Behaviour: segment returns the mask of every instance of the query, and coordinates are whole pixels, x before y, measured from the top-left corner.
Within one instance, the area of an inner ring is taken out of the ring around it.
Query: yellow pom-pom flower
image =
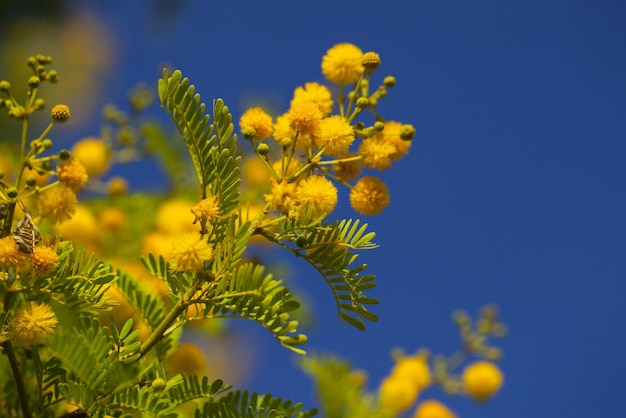
[[[126,193],[128,189],[128,183],[124,178],[119,176],[115,176],[110,179],[107,183],[107,191],[109,195],[113,196],[122,195]]]
[[[47,305],[43,303],[28,302],[17,309],[15,316],[9,327],[9,338],[16,346],[25,347],[33,347],[42,343],[53,333],[58,321],[54,311]]]
[[[211,261],[214,256],[213,248],[207,241],[205,237],[196,232],[188,232],[178,236],[173,242],[170,257],[174,270],[181,271],[188,271],[197,272],[201,270],[204,265],[205,261]]]
[[[73,146],[72,151],[73,156],[83,165],[86,171],[89,176],[99,176],[105,173],[108,169],[110,165],[110,151],[101,139],[88,137],[79,141]]]
[[[64,159],[57,168],[57,176],[61,183],[63,183],[74,191],[81,189],[88,180],[88,175],[84,166],[75,157]]]
[[[240,118],[239,123],[240,128],[243,132],[244,128],[250,127],[254,128],[255,132],[254,140],[261,141],[271,136],[273,127],[272,117],[259,107],[254,107],[246,110]]]
[[[185,232],[190,232],[196,229],[193,225],[195,218],[191,211],[193,203],[187,200],[179,198],[175,198],[167,201],[160,205],[157,211],[156,220],[157,229],[162,232],[169,234],[177,234]]]
[[[346,155],[343,159],[334,164],[333,169],[336,175],[342,180],[347,181],[351,181],[355,179],[359,174],[361,170],[361,165],[360,161],[356,160],[350,160],[348,159],[355,156],[351,155]]]
[[[413,356],[402,357],[398,359],[392,371],[392,375],[410,380],[417,386],[419,390],[423,390],[431,384],[431,375],[427,360],[424,356],[415,355]]]
[[[416,400],[419,394],[419,389],[409,380],[401,377],[387,376],[381,383],[379,390],[379,401],[382,408],[395,414],[401,413],[411,407]]]
[[[15,267],[21,264],[25,259],[25,254],[18,250],[15,240],[13,236],[7,236],[0,239],[0,265],[6,268]]]
[[[457,416],[452,411],[439,401],[430,399],[429,400],[425,400],[419,404],[412,418],[456,418]]]
[[[34,271],[38,273],[44,274],[52,270],[57,266],[59,261],[58,256],[53,247],[47,246],[35,246],[31,255],[30,253],[30,259],[31,265]]]
[[[339,156],[347,154],[350,146],[353,142],[355,138],[354,130],[346,119],[338,115],[333,115],[322,120],[320,124],[320,128],[316,137],[315,141],[318,146],[325,146],[324,154],[331,156]]]
[[[276,210],[284,214],[288,214],[290,210],[295,203],[296,189],[296,184],[287,182],[286,180],[278,181],[271,179],[270,182],[271,192],[264,195],[264,200],[269,203],[270,203],[272,210]]]
[[[53,223],[59,223],[64,222],[70,219],[76,210],[77,201],[76,196],[73,190],[63,185],[58,185],[51,188],[47,188],[41,192],[38,201],[39,215],[48,219]]]
[[[350,202],[353,209],[357,212],[363,215],[378,215],[389,204],[390,200],[389,193],[384,182],[373,176],[366,176],[359,180],[351,191],[350,196]]]
[[[462,377],[463,383],[466,391],[471,397],[480,402],[485,401],[499,391],[503,383],[504,377],[499,368],[493,363],[485,361],[478,361],[468,365],[464,370]]]
[[[378,136],[383,138],[386,141],[390,143],[395,147],[396,151],[388,156],[393,160],[399,160],[403,155],[407,155],[412,142],[408,140],[403,140],[400,136],[401,131],[403,126],[405,126],[400,123],[395,121],[389,121],[384,123],[384,129]]]
[[[364,71],[362,60],[363,54],[360,48],[350,43],[341,43],[331,47],[323,57],[321,66],[323,75],[330,81],[342,85],[350,84],[356,82]]]
[[[331,114],[333,103],[331,93],[327,87],[316,82],[305,83],[304,87],[300,86],[295,89],[292,103],[296,101],[311,101],[318,105],[324,116]]]
[[[71,218],[71,219],[65,222],[55,225],[54,230],[65,239],[74,241],[75,240],[84,244],[92,244],[96,242],[100,235],[100,230],[97,219],[93,212],[88,207],[81,205],[77,205],[75,208],[75,212]]]
[[[294,130],[299,132],[299,135],[309,135],[307,134],[315,135],[319,129],[323,114],[318,105],[311,101],[299,100],[293,102],[288,113],[290,126]]]
[[[295,131],[291,128],[289,114],[285,113],[277,117],[273,129],[273,136],[276,141],[282,146],[287,146],[291,145],[295,137]]]
[[[195,218],[194,223],[200,221],[204,221],[209,223],[214,224],[220,216],[220,210],[219,201],[217,197],[213,196],[208,196],[208,197],[199,201],[199,203],[191,208],[191,211]]]
[[[363,163],[369,168],[375,168],[382,171],[392,166],[391,156],[398,152],[397,151],[396,147],[391,143],[380,137],[375,137],[373,138],[368,138],[363,140],[359,147],[358,152],[363,158]]]
[[[107,230],[116,231],[121,229],[126,225],[127,217],[125,212],[120,209],[116,207],[105,207],[100,213],[98,217],[99,222],[102,227]]]
[[[311,207],[313,211],[313,217],[317,217],[323,214],[328,214],[332,212],[336,205],[338,200],[338,193],[336,187],[326,177],[318,175],[314,175],[308,177],[300,182],[296,190],[296,199],[301,207]]]

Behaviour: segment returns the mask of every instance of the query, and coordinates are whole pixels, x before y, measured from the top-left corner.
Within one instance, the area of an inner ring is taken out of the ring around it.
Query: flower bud
[[[60,151],[58,155],[60,160],[64,161],[69,159],[70,157],[71,159],[71,153],[69,150],[65,149],[64,149]]]
[[[416,133],[415,129],[412,125],[408,124],[406,124],[402,126],[400,135],[401,139],[406,140],[412,140]]]
[[[370,101],[368,98],[364,97],[360,97],[357,99],[356,106],[362,109],[367,107],[370,105]]]
[[[10,82],[5,80],[1,80],[0,83],[0,91],[4,92],[8,92],[9,91],[11,86]]]
[[[391,76],[386,76],[383,81],[383,85],[387,88],[391,88],[395,86],[396,82],[396,81],[395,77]]]
[[[385,126],[384,122],[380,121],[376,121],[373,126],[374,130],[377,132],[381,132],[383,131]]]
[[[270,150],[269,146],[265,143],[260,143],[257,148],[259,155],[264,156],[268,154]]]
[[[362,60],[362,64],[366,72],[370,73],[376,70],[380,66],[381,62],[379,54],[370,51],[363,54]]]
[[[37,98],[34,103],[32,107],[36,110],[42,110],[45,106],[45,100],[42,98]]]
[[[68,106],[63,104],[56,104],[51,110],[51,116],[53,120],[59,123],[63,123],[67,121],[70,117],[70,110]]]
[[[18,190],[14,187],[9,187],[6,192],[6,194],[9,198],[13,199],[17,197],[18,195]]]
[[[33,187],[37,184],[37,180],[35,176],[33,175],[31,175],[27,177],[25,181],[27,186],[29,187]]]
[[[34,88],[35,88],[39,87],[40,83],[40,80],[38,76],[31,76],[28,81],[28,83],[29,87]]]
[[[49,70],[46,76],[46,80],[51,83],[54,84],[58,82],[58,75],[56,71],[57,70]]]

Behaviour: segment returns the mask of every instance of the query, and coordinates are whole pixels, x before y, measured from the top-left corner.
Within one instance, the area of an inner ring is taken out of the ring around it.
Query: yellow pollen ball
[[[73,156],[84,166],[86,171],[89,176],[99,176],[105,173],[108,169],[110,165],[110,151],[104,143],[103,141],[97,138],[84,138],[75,144],[72,149]]]
[[[299,133],[299,135],[306,135],[310,134],[315,135],[319,129],[323,114],[318,105],[310,101],[303,100],[301,101],[293,101],[289,111],[289,117],[290,127]]]
[[[348,153],[350,145],[352,144],[355,138],[355,134],[353,128],[346,119],[338,115],[333,115],[322,120],[320,124],[320,128],[315,141],[318,146],[325,146],[324,154],[331,156],[340,156]]]
[[[390,200],[389,193],[384,182],[373,176],[367,176],[360,179],[350,193],[350,202],[353,209],[357,212],[363,215],[378,215],[389,204]]]
[[[40,344],[46,340],[53,332],[58,322],[56,315],[50,306],[33,302],[28,302],[16,310],[15,317],[9,327],[9,339],[16,345],[22,347],[32,347]]]
[[[14,237],[11,235],[0,239],[0,265],[6,268],[15,267],[21,264],[25,259],[25,254],[18,250]]]
[[[194,204],[185,199],[175,198],[165,202],[158,208],[156,216],[156,224],[159,231],[169,234],[176,234],[193,231],[197,228],[193,225],[195,218],[191,211]]]
[[[301,207],[310,206],[313,210],[313,217],[317,217],[323,214],[328,214],[334,210],[338,200],[338,193],[336,187],[325,176],[314,175],[308,177],[300,182],[296,190],[296,199]]]
[[[173,241],[170,259],[172,262],[174,270],[181,271],[188,271],[197,272],[201,270],[204,265],[205,261],[212,261],[214,254],[212,246],[207,242],[206,238],[196,232],[188,232],[180,235]]]
[[[330,81],[342,85],[350,84],[356,82],[364,71],[362,60],[363,53],[358,47],[350,43],[340,43],[331,47],[323,57],[321,66],[323,75]]]
[[[39,215],[48,219],[53,223],[60,223],[69,220],[76,210],[77,201],[75,193],[68,187],[60,184],[59,185],[46,189],[42,192],[40,194],[38,201]]]
[[[449,409],[445,405],[440,402],[436,400],[425,400],[419,404],[412,418],[456,418],[457,416]]]
[[[431,384],[431,376],[429,367],[426,358],[419,356],[410,356],[398,359],[392,371],[393,376],[400,376],[414,382],[417,386],[419,390],[423,390]]]
[[[311,101],[318,105],[324,116],[331,114],[333,102],[330,90],[325,86],[315,82],[305,83],[304,87],[300,86],[295,89],[292,103],[296,101]]]
[[[40,273],[44,274],[52,270],[57,266],[59,261],[58,256],[54,248],[47,246],[34,246],[33,252],[30,256],[31,265],[34,271]]]
[[[375,168],[382,171],[392,166],[391,158],[397,151],[395,146],[391,143],[379,137],[375,137],[373,138],[368,138],[363,140],[359,147],[358,152],[363,158],[363,163],[369,168]]]
[[[283,179],[280,183],[274,179],[270,179],[271,192],[264,195],[264,200],[271,204],[272,210],[276,210],[284,214],[288,214],[295,201],[295,195],[296,185],[293,183],[289,183]]]
[[[418,388],[409,380],[400,377],[388,376],[381,383],[379,390],[379,399],[381,407],[395,414],[397,414],[406,410],[415,402],[419,394]]]
[[[51,110],[51,116],[53,120],[59,123],[63,123],[67,121],[70,117],[70,110],[68,106],[63,104],[58,104],[54,106],[53,106]]]
[[[293,140],[295,137],[295,131],[291,128],[290,123],[289,115],[290,114],[286,113],[277,117],[273,129],[273,136],[276,141],[282,146],[287,146],[291,145]]]
[[[77,191],[82,188],[88,179],[88,175],[84,166],[76,158],[72,157],[65,160],[57,167],[57,176],[61,183],[63,183],[74,191]]]
[[[259,107],[254,107],[247,109],[240,118],[239,123],[240,128],[242,131],[247,127],[253,127],[256,133],[254,139],[260,141],[270,137],[272,133],[273,126],[272,117]]]
[[[467,366],[463,372],[462,378],[466,392],[477,401],[482,402],[491,397],[500,390],[503,383],[504,377],[501,371],[494,363],[483,361],[478,361]]]
[[[403,126],[401,123],[394,121],[389,121],[384,123],[384,130],[376,137],[382,138],[386,141],[392,144],[395,148],[395,152],[392,153],[388,156],[393,160],[399,160],[403,155],[407,155],[412,142],[411,141],[403,140],[400,136],[401,131]]]
[[[84,244],[92,244],[98,240],[100,234],[100,230],[96,216],[93,213],[90,209],[82,205],[78,205],[74,208],[76,209],[71,219],[65,222],[55,225],[54,230],[66,240],[77,241]]]

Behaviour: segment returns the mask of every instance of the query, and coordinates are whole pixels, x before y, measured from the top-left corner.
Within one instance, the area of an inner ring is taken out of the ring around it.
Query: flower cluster
[[[372,73],[380,66],[380,56],[374,52],[363,53],[356,45],[343,43],[331,47],[322,59],[322,72],[328,81],[335,84],[330,88],[317,82],[308,82],[296,88],[288,110],[274,119],[260,107],[249,108],[240,118],[239,125],[244,138],[252,142],[256,153],[264,163],[264,169],[270,172],[269,192],[264,195],[268,209],[287,215],[295,211],[310,210],[314,217],[330,214],[337,203],[337,183],[350,189],[350,203],[354,210],[363,215],[378,215],[390,202],[388,189],[383,181],[374,174],[361,175],[362,170],[384,171],[408,153],[415,131],[413,127],[392,120],[386,121],[375,111],[378,101],[386,96],[387,90],[395,85],[395,77],[386,77],[381,85],[374,89],[370,89]],[[278,147],[273,151],[264,141],[271,136]],[[367,111],[370,115],[371,124],[359,120]]]

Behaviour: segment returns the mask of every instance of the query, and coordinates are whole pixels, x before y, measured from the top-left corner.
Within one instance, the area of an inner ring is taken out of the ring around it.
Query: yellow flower
[[[478,361],[469,365],[464,369],[462,377],[466,392],[477,401],[481,402],[486,400],[499,391],[503,383],[504,377],[499,368],[493,363],[485,361]]]
[[[248,185],[255,188],[260,187],[267,186],[270,178],[270,172],[263,162],[255,156],[245,157],[242,166],[242,176]]]
[[[84,244],[91,244],[98,240],[100,230],[96,217],[90,209],[82,205],[77,205],[75,208],[75,212],[69,221],[55,225],[54,229],[57,234],[61,235],[64,239],[73,241],[75,240]]]
[[[195,218],[191,211],[192,205],[194,204],[185,199],[175,198],[165,202],[158,208],[156,216],[156,224],[158,230],[169,234],[178,234],[184,232],[190,232],[196,229],[193,224]]]
[[[338,193],[336,187],[326,177],[318,175],[314,175],[308,177],[300,182],[296,190],[296,199],[301,207],[310,206],[313,210],[313,217],[317,217],[323,214],[329,214],[333,210],[337,203],[338,199]]]
[[[361,170],[361,166],[360,161],[356,160],[349,161],[339,160],[333,167],[335,174],[341,179],[345,181],[351,181],[355,179],[359,174]],[[344,159],[348,159],[354,155],[346,155]]]
[[[68,106],[63,104],[58,104],[54,106],[53,106],[51,110],[51,116],[54,121],[59,123],[63,123],[67,121],[69,119],[70,115],[70,110]]]
[[[280,183],[274,179],[270,179],[270,184],[271,190],[270,194],[265,194],[264,197],[265,201],[271,204],[272,210],[277,210],[284,214],[288,214],[290,209],[294,205],[296,185],[293,183],[288,183],[284,178]]]
[[[51,188],[48,188],[41,192],[38,201],[39,215],[48,219],[53,223],[60,223],[69,220],[76,210],[77,200],[74,191],[68,187],[60,184]]]
[[[256,133],[254,140],[261,141],[271,136],[273,127],[272,117],[265,112],[261,107],[254,107],[246,110],[240,118],[239,123],[240,128],[242,131],[247,127],[253,127]]]
[[[52,270],[57,266],[59,261],[58,256],[53,247],[47,246],[41,245],[43,246],[34,246],[33,252],[30,256],[30,259],[33,270],[36,272],[44,274]]]
[[[301,100],[292,102],[288,115],[291,128],[299,132],[299,135],[306,135],[310,134],[315,135],[319,129],[323,114],[318,105],[311,101]]]
[[[15,267],[21,264],[25,259],[25,254],[18,250],[15,240],[13,236],[7,236],[0,239],[0,265],[6,268]]]
[[[413,416],[413,418],[456,418],[457,416],[449,409],[445,405],[440,402],[436,400],[426,400],[420,403]]]
[[[81,189],[88,180],[88,175],[84,166],[75,158],[71,157],[64,160],[61,163],[57,168],[57,175],[60,181],[74,191]]]
[[[375,52],[370,51],[363,54],[362,59],[362,64],[365,70],[370,73],[374,71],[378,68],[381,63],[380,56]]]
[[[172,354],[166,359],[165,364],[166,372],[170,375],[174,375],[179,373],[196,374],[206,372],[208,368],[208,362],[203,352],[195,344],[184,342],[179,344]]]
[[[390,200],[389,193],[385,184],[385,183],[376,177],[371,176],[367,176],[360,179],[350,193],[350,202],[353,209],[357,212],[363,215],[374,215],[378,214],[388,205]]]
[[[126,213],[120,209],[116,207],[105,207],[100,213],[98,217],[99,222],[101,226],[105,229],[114,231],[119,230],[125,226],[127,220]]]
[[[188,271],[197,272],[201,270],[204,265],[205,261],[212,261],[214,254],[212,246],[207,242],[206,238],[196,232],[188,232],[178,236],[173,243],[170,258],[172,262],[174,270],[181,271]]]
[[[107,191],[109,195],[113,196],[125,194],[128,189],[128,183],[123,177],[115,176],[110,179],[107,184]]]
[[[395,414],[397,414],[406,410],[415,402],[419,394],[419,389],[409,380],[401,377],[387,376],[381,383],[379,390],[379,399],[381,407]]]
[[[172,246],[173,242],[175,239],[175,235],[169,234],[159,231],[155,231],[147,234],[143,236],[142,241],[142,254],[145,255],[151,253],[155,255],[162,255],[166,256],[170,253]]]
[[[89,137],[79,141],[73,146],[72,151],[73,156],[83,165],[86,171],[89,176],[99,176],[105,173],[108,169],[110,165],[110,151],[101,139]]]
[[[348,153],[350,145],[351,145],[355,138],[354,130],[346,119],[338,115],[333,115],[326,118],[321,121],[319,131],[316,137],[316,142],[321,146],[325,146],[324,154],[331,156],[340,156]]]
[[[198,204],[191,208],[191,211],[195,218],[193,223],[200,221],[204,221],[209,223],[214,224],[220,216],[220,212],[219,201],[217,197],[213,196],[206,197],[208,198],[200,200]]]
[[[321,66],[323,75],[330,81],[341,85],[350,84],[356,82],[364,71],[362,64],[362,59],[363,53],[358,47],[350,43],[342,43],[332,46],[323,58]]]
[[[295,131],[291,128],[289,115],[290,114],[286,113],[277,117],[273,129],[273,136],[276,141],[282,146],[287,146],[291,145],[293,140],[295,137]]]
[[[390,143],[395,147],[396,151],[388,156],[393,160],[399,160],[403,155],[408,154],[409,149],[412,141],[408,140],[403,140],[400,136],[401,130],[404,125],[398,122],[394,121],[389,121],[384,123],[384,130],[378,136],[383,138],[386,141]]]
[[[358,152],[359,155],[363,156],[363,163],[369,168],[375,168],[381,171],[391,167],[391,156],[398,152],[397,151],[396,146],[380,137],[375,137],[364,139],[359,147]]]
[[[9,338],[15,345],[23,347],[31,347],[36,346],[42,343],[53,333],[58,321],[54,312],[48,305],[29,302],[17,309],[15,316],[9,327]]]
[[[402,357],[398,359],[392,371],[392,375],[396,377],[401,377],[413,382],[417,387],[419,391],[423,390],[431,384],[431,375],[427,360],[424,356],[415,355],[415,356]]]
[[[318,105],[324,116],[331,114],[333,103],[330,90],[327,87],[316,82],[309,82],[304,84],[304,87],[298,86],[295,90],[292,102],[301,100],[314,102]]]

